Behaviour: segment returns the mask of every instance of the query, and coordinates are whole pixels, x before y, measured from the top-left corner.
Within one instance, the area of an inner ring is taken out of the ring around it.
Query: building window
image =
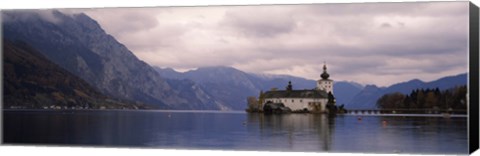
[[[300,102],[301,103],[304,101],[301,99]]]
[[[294,102],[293,98],[292,101],[293,102]]]

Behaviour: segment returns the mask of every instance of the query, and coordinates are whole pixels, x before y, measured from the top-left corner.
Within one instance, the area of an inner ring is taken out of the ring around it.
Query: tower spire
[[[326,61],[324,61],[324,64],[323,69],[325,73],[327,69],[326,65]]]
[[[320,75],[322,79],[328,79],[329,78],[329,74],[327,72],[326,62],[324,60],[323,73]]]

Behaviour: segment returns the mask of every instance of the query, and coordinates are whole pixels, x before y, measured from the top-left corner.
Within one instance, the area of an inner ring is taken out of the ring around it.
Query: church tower
[[[321,90],[325,90],[328,94],[330,91],[333,95],[333,80],[329,79],[328,79],[330,75],[327,73],[327,69],[326,64],[325,62],[323,68],[323,73],[320,75],[321,79],[317,81],[317,85],[316,89]]]

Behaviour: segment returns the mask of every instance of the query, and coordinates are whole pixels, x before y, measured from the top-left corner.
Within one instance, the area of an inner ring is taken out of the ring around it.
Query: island
[[[335,102],[335,98],[333,94],[333,80],[329,79],[330,76],[327,72],[327,67],[325,63],[323,66],[323,73],[320,75],[321,79],[317,80],[316,87],[312,89],[294,90],[292,83],[290,80],[285,90],[279,90],[274,88],[266,92],[260,91],[258,98],[254,97],[248,97],[247,99],[248,107],[246,111],[251,113],[255,112],[266,113],[322,113],[330,114],[343,113],[347,111],[342,107],[344,106],[337,107]]]

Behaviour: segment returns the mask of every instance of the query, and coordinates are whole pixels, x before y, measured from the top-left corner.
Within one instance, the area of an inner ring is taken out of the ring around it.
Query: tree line
[[[379,98],[376,103],[378,108],[383,109],[444,109],[463,110],[467,110],[467,85],[462,85],[464,86],[459,86],[449,89],[441,91],[437,88],[433,89],[420,89],[412,90],[410,94],[403,94],[398,92],[394,93],[386,94]]]

